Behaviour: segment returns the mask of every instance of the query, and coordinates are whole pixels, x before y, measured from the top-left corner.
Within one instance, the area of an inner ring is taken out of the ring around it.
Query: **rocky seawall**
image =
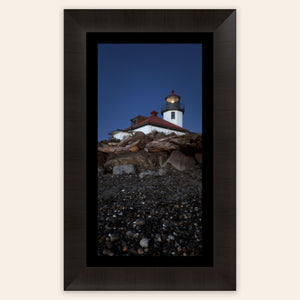
[[[202,254],[202,139],[201,134],[190,133],[183,136],[169,135],[153,132],[149,136],[139,132],[133,136],[121,141],[112,140],[108,141],[101,141],[98,146],[98,255],[115,256],[197,256]]]

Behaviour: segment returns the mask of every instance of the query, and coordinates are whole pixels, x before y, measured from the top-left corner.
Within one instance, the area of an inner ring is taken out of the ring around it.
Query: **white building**
[[[158,112],[152,111],[150,116],[146,117],[139,115],[129,121],[131,121],[131,126],[123,130],[118,129],[110,133],[113,137],[120,140],[132,134],[136,131],[141,131],[146,134],[148,134],[155,129],[158,132],[162,132],[166,134],[169,134],[173,132],[178,135],[182,135],[190,131],[182,127],[183,122],[184,106],[180,102],[180,96],[175,94],[173,89],[171,94],[165,98],[165,103],[162,107],[161,111],[163,118],[157,116]]]

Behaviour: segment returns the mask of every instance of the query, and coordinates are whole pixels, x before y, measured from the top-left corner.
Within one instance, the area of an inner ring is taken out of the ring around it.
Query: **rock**
[[[129,149],[130,152],[135,152],[139,151],[139,147],[136,145],[134,146],[133,146],[130,148]]]
[[[123,147],[130,143],[131,139],[132,141],[132,136],[129,136],[127,137],[120,142],[119,142],[117,146],[119,147]]]
[[[162,137],[159,132],[153,139],[153,141],[148,143],[145,147],[145,150],[149,152],[170,152],[174,150],[179,150],[188,153],[192,153],[201,151],[202,147],[202,135],[195,133],[188,133],[184,135],[177,136],[174,132],[169,135]]]
[[[103,255],[110,256],[114,256],[114,254],[111,250],[105,249],[103,251]]]
[[[106,241],[105,244],[108,249],[111,249],[113,246],[112,242],[108,241]]]
[[[104,173],[104,168],[100,165],[98,165],[98,176],[105,174]]]
[[[123,153],[119,155],[111,154],[113,155],[109,156],[104,166],[107,171],[111,172],[114,166],[125,165],[131,164],[138,170],[152,170],[156,169],[160,166],[161,162],[167,160],[168,156],[166,153],[148,153],[144,151],[139,151],[137,152],[133,152]]]
[[[162,240],[160,234],[155,234],[155,237],[156,241],[161,242]]]
[[[151,170],[144,170],[146,171],[142,171],[139,175],[140,180],[141,179],[145,177],[146,176],[152,176],[156,174],[156,172]]]
[[[102,152],[98,152],[97,154],[98,166],[99,166],[103,167],[105,163],[107,158],[107,154],[106,154]]]
[[[138,131],[134,132],[134,134],[131,140],[131,142],[134,142],[140,140],[145,139],[146,135],[141,131]]]
[[[132,174],[136,173],[135,172],[135,169],[133,165],[132,164],[128,164],[126,165],[117,165],[113,167],[113,175]]]
[[[148,137],[151,139],[153,139],[158,132],[157,133],[157,129],[156,131],[155,129],[151,131],[149,135],[148,133]]]
[[[144,248],[148,248],[149,244],[149,239],[148,238],[144,238],[140,240],[140,245]]]
[[[120,238],[118,234],[114,234],[114,233],[110,235],[110,241],[113,242],[118,241]]]
[[[99,152],[106,153],[111,153],[115,152],[116,147],[111,146],[107,146],[105,147],[98,147],[98,154]]]
[[[132,231],[128,231],[127,230],[126,235],[128,238],[132,238],[134,234]]]
[[[192,168],[195,164],[195,159],[194,161],[193,157],[187,156],[179,151],[173,151],[170,156],[166,162],[166,165],[169,164],[176,169],[180,171],[183,171]]]
[[[160,168],[157,173],[159,176],[164,176],[167,172],[165,168]]]
[[[140,226],[145,224],[145,220],[141,219],[138,219],[134,222],[135,224]]]
[[[132,248],[128,250],[128,253],[132,255],[137,255],[137,251],[134,249]]]
[[[154,135],[153,140],[156,141],[161,139],[165,137],[165,134],[162,132],[158,132],[158,133]]]
[[[112,199],[113,199],[115,194],[114,193],[112,190],[107,190],[103,192],[102,195],[102,199],[105,201]]]
[[[178,150],[180,147],[181,146],[170,143],[167,139],[166,141],[159,140],[153,141],[148,143],[145,147],[145,151],[153,153],[160,152],[170,152],[174,150]]]
[[[201,165],[202,163],[202,153],[198,152],[197,153],[196,152],[194,156],[197,162],[197,163]]]

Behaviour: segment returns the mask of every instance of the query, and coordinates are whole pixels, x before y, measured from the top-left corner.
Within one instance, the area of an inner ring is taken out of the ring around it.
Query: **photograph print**
[[[203,256],[203,242],[202,167],[202,114],[202,43],[152,43],[118,44],[98,43],[98,120],[97,155],[98,159],[97,192],[97,253],[98,257],[127,256],[175,257]]]

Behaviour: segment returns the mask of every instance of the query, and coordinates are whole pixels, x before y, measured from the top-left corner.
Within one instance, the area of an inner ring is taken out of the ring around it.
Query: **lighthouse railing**
[[[180,110],[184,112],[185,108],[185,105],[181,103],[177,103],[179,102],[175,103],[167,103],[161,106],[161,112],[163,112],[169,110]]]

